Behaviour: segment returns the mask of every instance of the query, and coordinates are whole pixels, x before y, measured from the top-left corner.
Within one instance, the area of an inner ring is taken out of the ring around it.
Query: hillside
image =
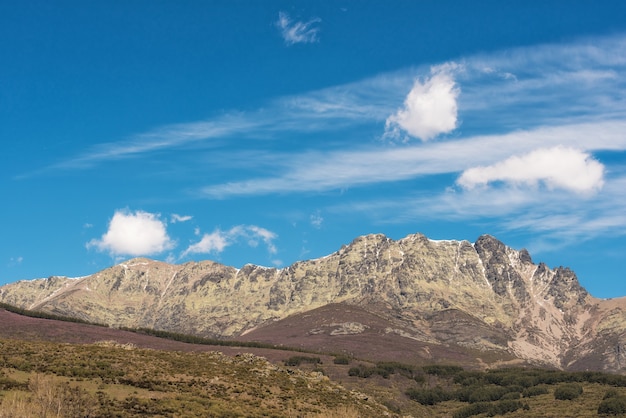
[[[365,358],[376,358],[395,351],[412,361],[456,360],[475,367],[514,361],[575,370],[593,369],[626,372],[626,299],[600,300],[593,297],[581,287],[573,271],[561,267],[552,269],[542,263],[535,264],[526,250],[514,250],[489,235],[482,236],[474,243],[463,241],[434,241],[417,234],[395,241],[379,234],[360,237],[327,257],[299,262],[282,269],[246,265],[241,270],[209,261],[175,265],[144,259],[134,259],[81,279],[58,277],[13,283],[0,288],[0,301],[24,308],[75,317],[112,326],[154,328],[211,337],[248,339],[349,353],[356,351]]]
[[[346,356],[244,347],[220,347],[182,343],[100,326],[23,316],[0,309],[0,417],[46,416],[51,418],[97,416],[137,417],[146,415],[167,417],[190,416],[235,417],[381,417],[463,417],[507,414],[507,416],[540,417],[565,416],[592,417],[604,414],[615,415],[626,409],[626,377],[618,375],[595,372],[567,372],[526,368],[497,368],[486,371],[467,370],[452,364],[417,364],[394,361],[371,362]]]

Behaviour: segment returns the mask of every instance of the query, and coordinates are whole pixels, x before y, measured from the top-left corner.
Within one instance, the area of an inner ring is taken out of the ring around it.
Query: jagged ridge
[[[216,337],[237,337],[285,318],[334,303],[344,303],[361,307],[393,322],[394,332],[416,341],[432,344],[452,344],[473,349],[509,352],[523,359],[559,367],[619,369],[625,366],[625,300],[602,301],[592,297],[580,285],[574,273],[566,268],[551,269],[543,263],[535,265],[526,250],[515,251],[489,235],[480,236],[474,244],[467,241],[433,241],[418,233],[396,241],[379,234],[360,237],[331,255],[319,259],[299,262],[282,269],[246,265],[241,270],[208,261],[172,265],[142,258],[134,259],[81,279],[70,279],[59,277],[14,283],[0,288],[0,301],[14,305],[116,326],[144,327]],[[463,326],[444,326],[457,322]]]

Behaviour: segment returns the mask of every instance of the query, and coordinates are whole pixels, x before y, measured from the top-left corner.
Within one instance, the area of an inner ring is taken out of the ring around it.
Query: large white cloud
[[[550,148],[542,148],[520,156],[513,156],[507,159],[488,166],[475,167],[465,170],[457,180],[457,184],[468,189],[499,181],[511,184],[522,185],[535,185],[542,183],[550,189],[563,189],[579,193],[589,193],[600,189],[603,185],[604,171],[604,166],[589,154],[576,149],[558,146]]]
[[[431,77],[422,81],[416,80],[404,102],[404,107],[400,109],[394,114],[388,117],[386,121],[386,137],[401,137],[403,132],[413,137],[419,138],[424,141],[429,140],[442,133],[446,133],[455,129],[457,125],[457,98],[460,92],[452,74],[457,65],[450,64],[436,67],[431,70]]]
[[[182,257],[192,254],[200,254],[221,253],[227,247],[236,243],[240,240],[246,240],[247,244],[252,247],[257,247],[260,240],[264,242],[268,250],[271,254],[275,254],[277,250],[273,242],[278,237],[275,233],[264,228],[253,225],[238,225],[226,231],[218,229],[209,234],[204,234],[199,242],[192,244],[183,252]]]
[[[100,251],[106,251],[113,255],[147,256],[161,253],[174,247],[174,243],[167,234],[166,226],[165,222],[160,220],[158,215],[142,211],[133,212],[126,210],[117,210],[109,224],[108,231],[99,239],[94,239],[87,243],[88,248],[95,248]]]

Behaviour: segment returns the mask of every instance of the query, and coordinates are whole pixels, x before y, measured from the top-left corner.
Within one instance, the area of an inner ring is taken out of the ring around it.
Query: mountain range
[[[502,364],[528,364],[574,370],[626,371],[626,298],[603,300],[593,297],[580,285],[574,272],[564,267],[551,268],[543,263],[535,264],[526,250],[514,250],[490,235],[483,235],[474,242],[446,240],[437,242],[417,233],[396,241],[378,234],[360,237],[324,258],[297,262],[287,268],[271,268],[249,265],[239,269],[210,261],[193,262],[177,265],[141,258],[132,259],[91,275],[77,279],[57,276],[13,283],[0,287],[0,301],[20,308],[76,318],[115,327],[148,328],[215,338],[257,341],[321,351],[348,354],[355,357],[420,362],[452,362],[478,367]]]

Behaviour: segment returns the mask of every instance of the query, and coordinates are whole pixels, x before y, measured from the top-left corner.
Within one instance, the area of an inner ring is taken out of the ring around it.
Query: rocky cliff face
[[[510,249],[492,236],[482,236],[473,244],[466,241],[433,241],[418,233],[396,241],[381,235],[361,236],[328,257],[296,263],[287,268],[279,269],[247,265],[240,270],[208,261],[175,265],[144,259],[134,259],[81,279],[52,278],[14,283],[0,288],[0,301],[24,308],[77,317],[114,326],[145,327],[216,337],[237,337],[288,317],[334,303],[342,303],[358,306],[389,320],[391,332],[421,343],[459,346],[477,350],[507,352],[525,360],[562,367],[626,370],[626,300],[601,301],[592,297],[580,286],[574,272],[564,268],[550,269],[544,264],[535,265],[527,251]]]

